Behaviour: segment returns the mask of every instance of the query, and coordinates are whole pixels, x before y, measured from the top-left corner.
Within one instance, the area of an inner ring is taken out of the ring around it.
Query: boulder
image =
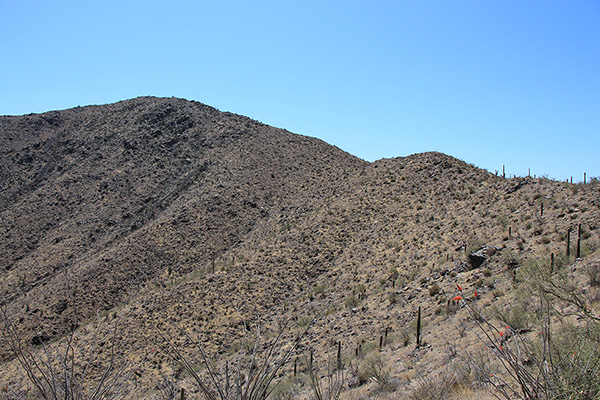
[[[479,268],[488,258],[486,254],[485,249],[481,249],[475,252],[471,252],[468,256],[468,260],[471,267],[471,269]]]

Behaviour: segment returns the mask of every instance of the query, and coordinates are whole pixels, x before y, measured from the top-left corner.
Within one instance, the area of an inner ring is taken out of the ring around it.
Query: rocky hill
[[[193,380],[166,353],[163,339],[170,338],[187,356],[195,353],[184,331],[197,338],[220,368],[236,354],[255,327],[264,327],[269,338],[279,321],[291,320],[291,333],[310,327],[297,352],[298,357],[312,349],[323,365],[339,344],[349,369],[344,384],[344,397],[355,398],[416,390],[426,376],[439,375],[459,351],[477,348],[476,335],[465,333],[470,309],[451,302],[457,295],[477,299],[478,309],[492,314],[516,302],[519,287],[516,270],[549,257],[582,274],[598,266],[600,187],[597,182],[575,185],[539,178],[502,178],[443,154],[428,153],[367,163],[317,139],[301,136],[192,101],[147,97],[101,106],[90,106],[35,115],[0,117],[0,295],[4,312],[23,345],[39,353],[71,343],[78,354],[94,355],[89,381],[98,380],[118,325],[118,352],[127,362],[129,396],[140,398],[159,396],[164,380],[192,395],[197,391]],[[0,344],[0,379],[7,391],[28,391],[24,373],[6,336]],[[582,280],[576,293],[586,297],[590,315],[598,315],[600,294],[593,280]],[[310,384],[289,378],[276,396],[309,397]],[[362,370],[374,354],[388,374],[385,384]],[[414,326],[419,306],[425,322],[422,345],[415,349]],[[580,239],[580,258],[575,260],[575,240]],[[567,237],[571,240],[573,254],[566,258]]]

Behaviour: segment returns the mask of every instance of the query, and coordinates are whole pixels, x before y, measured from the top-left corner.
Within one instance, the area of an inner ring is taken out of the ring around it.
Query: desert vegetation
[[[367,163],[324,143],[199,104],[178,99],[141,98],[104,106],[92,106],[37,115],[0,118],[0,175],[0,292],[3,336],[0,345],[0,396],[7,398],[99,398],[448,399],[583,399],[599,397],[597,376],[600,304],[600,185],[588,176],[585,183],[560,182],[541,177],[504,177],[436,152]]]

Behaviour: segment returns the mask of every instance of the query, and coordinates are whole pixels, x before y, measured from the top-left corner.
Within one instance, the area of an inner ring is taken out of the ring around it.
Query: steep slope
[[[43,322],[27,318],[23,325],[25,331],[38,331],[37,340],[47,340],[63,333],[73,315],[63,314],[69,299],[63,288],[67,285],[81,318],[112,308],[140,290],[147,282],[164,275],[176,276],[204,266],[236,243],[277,205],[292,202],[297,198],[318,198],[326,183],[353,172],[365,163],[316,139],[303,137],[263,125],[244,117],[220,112],[202,104],[175,99],[140,98],[110,105],[87,107],[38,115],[2,118],[2,191],[0,236],[0,294],[17,313],[31,303],[39,305],[29,308],[28,315],[39,315]]]
[[[121,353],[127,357],[134,372],[130,381],[135,397],[152,397],[164,375],[193,395],[194,383],[160,350],[161,334],[173,340],[188,357],[196,351],[182,332],[196,336],[221,368],[256,326],[264,326],[267,338],[281,320],[292,319],[294,332],[316,318],[298,354],[313,350],[323,366],[339,342],[352,369],[345,387],[349,399],[378,394],[378,382],[361,380],[358,368],[373,349],[389,369],[394,385],[386,390],[404,391],[418,384],[420,375],[436,375],[461,352],[477,348],[467,310],[450,306],[460,284],[466,298],[477,290],[482,313],[513,303],[516,295],[515,271],[531,260],[547,260],[553,253],[578,271],[599,263],[600,188],[598,184],[572,185],[539,178],[502,178],[438,152],[366,163],[322,142],[263,125],[249,119],[177,99],[142,98],[105,106],[62,111],[36,116],[2,118],[1,122],[7,150],[0,170],[9,183],[2,190],[2,292],[10,314],[29,343],[47,342],[60,347],[74,320],[81,325],[74,331],[77,349],[102,363],[108,356],[106,343],[118,320]],[[564,259],[568,231],[574,235],[582,225],[582,260]],[[425,347],[405,344],[405,337],[414,342],[414,323],[418,306],[423,309]],[[18,387],[23,377],[15,361],[8,360],[0,367],[5,373],[4,382]],[[590,301],[590,311],[600,313],[598,289],[584,282],[580,289]],[[469,262],[469,252],[482,249],[486,258],[480,267]],[[307,396],[307,385],[297,384],[285,395]],[[61,136],[63,145],[35,144]],[[103,325],[94,329],[97,310]],[[384,334],[388,336],[380,352],[377,346]],[[65,153],[65,143],[78,143]]]

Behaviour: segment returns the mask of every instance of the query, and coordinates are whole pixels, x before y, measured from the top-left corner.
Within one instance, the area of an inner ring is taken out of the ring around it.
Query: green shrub
[[[297,324],[301,327],[305,327],[309,325],[312,321],[312,317],[308,316],[309,315],[299,316],[298,319]]]
[[[533,317],[533,315],[529,310],[522,302],[518,302],[509,305],[497,307],[493,307],[492,310],[493,315],[505,325],[508,325],[512,330],[519,331],[524,331],[530,328]]]
[[[345,298],[344,302],[347,308],[353,308],[357,306],[359,302],[358,297],[357,299],[356,295],[353,294]]]
[[[326,289],[327,289],[327,285],[323,283],[319,284],[316,284],[314,287],[314,294],[316,295],[320,294],[325,293]]]
[[[361,283],[362,284],[357,285],[354,290],[354,294],[364,294],[366,291],[366,287],[365,285]]]
[[[359,368],[359,380],[365,382],[372,380],[381,386],[379,387],[385,387],[389,382],[391,371],[389,367],[387,367],[384,359],[379,353],[375,353],[366,357],[362,362]]]
[[[430,286],[429,287],[429,292],[430,296],[434,296],[439,294],[441,291],[441,289],[438,284],[434,284]]]

